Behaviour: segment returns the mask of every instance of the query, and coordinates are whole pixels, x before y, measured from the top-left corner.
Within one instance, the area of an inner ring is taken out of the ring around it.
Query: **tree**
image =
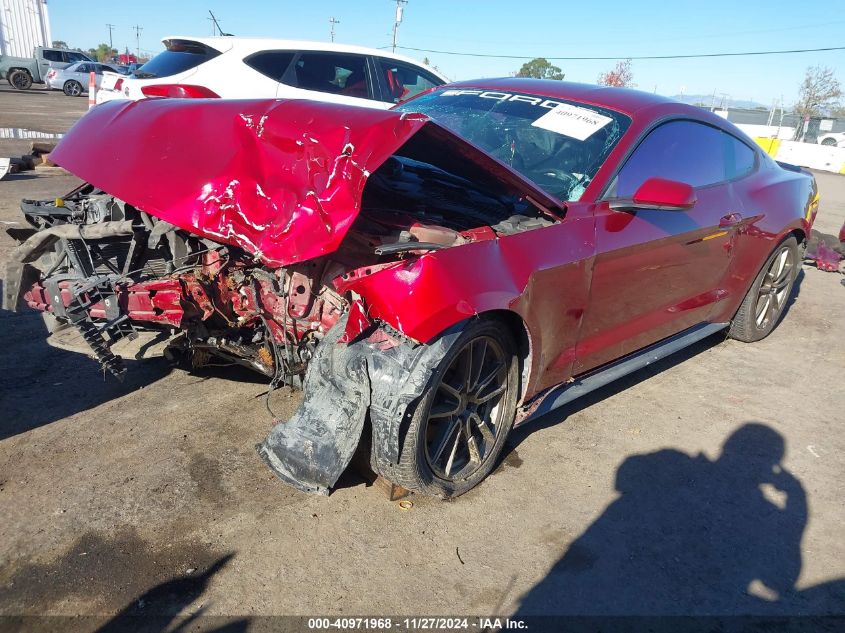
[[[118,54],[117,50],[112,48],[106,43],[102,43],[95,49],[89,49],[89,51],[94,58],[101,62],[109,60],[112,57]]]
[[[631,69],[631,58],[618,62],[614,68],[606,73],[602,73],[598,78],[597,83],[601,85],[616,87],[634,87],[632,70]]]
[[[565,75],[560,68],[552,64],[544,58],[536,58],[524,63],[516,75],[518,77],[529,77],[543,79],[563,80]]]
[[[69,48],[68,44],[64,41],[58,40],[52,42],[52,47],[55,48],[67,49]]]
[[[831,68],[818,66],[808,67],[804,79],[799,90],[799,100],[793,109],[801,118],[819,116],[837,107],[840,99],[843,94],[841,85]]]

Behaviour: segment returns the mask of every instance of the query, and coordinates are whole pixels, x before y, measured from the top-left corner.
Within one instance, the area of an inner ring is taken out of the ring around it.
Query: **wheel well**
[[[802,229],[793,229],[790,233],[786,235],[784,239],[790,235],[794,235],[799,245],[799,246],[807,240],[807,236]]]
[[[519,361],[520,389],[520,402],[528,385],[528,381],[531,364],[531,341],[527,326],[521,317],[514,312],[507,310],[492,310],[478,315],[498,320],[503,323],[513,337],[517,347],[517,354]]]

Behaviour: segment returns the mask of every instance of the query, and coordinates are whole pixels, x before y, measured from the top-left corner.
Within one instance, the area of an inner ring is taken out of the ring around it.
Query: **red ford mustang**
[[[293,418],[276,426],[257,451],[281,479],[305,491],[327,493],[349,462],[364,432],[372,435],[371,464],[386,478],[409,489],[448,498],[470,490],[492,470],[511,428],[721,329],[742,342],[760,340],[776,326],[791,289],[818,204],[816,184],[807,172],[774,162],[733,125],[706,111],[643,92],[550,81],[505,79],[465,82],[435,89],[388,111],[298,101],[152,100],[97,106],[77,123],[50,158],[89,183],[56,201],[24,201],[21,208],[32,229],[12,231],[20,243],[9,264],[4,301],[7,307],[29,306],[45,313],[57,346],[80,333],[104,368],[122,377],[121,354],[185,356],[197,367],[215,357],[250,366],[278,384],[304,385],[304,398]]]

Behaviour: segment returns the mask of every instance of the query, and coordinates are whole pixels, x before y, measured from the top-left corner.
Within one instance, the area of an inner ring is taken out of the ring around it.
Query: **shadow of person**
[[[617,470],[615,486],[619,496],[585,532],[574,541],[544,579],[523,596],[517,616],[544,615],[628,616],[705,615],[750,615],[783,614],[784,598],[794,604],[795,587],[801,568],[801,537],[807,521],[807,497],[799,481],[781,465],[786,446],[782,435],[760,423],[746,423],[725,440],[719,458],[712,461],[703,455],[690,456],[673,448],[627,458]]]
[[[225,567],[234,555],[228,554],[217,560],[203,572],[195,575],[173,579],[155,586],[133,600],[98,629],[96,633],[135,633],[167,630],[173,633],[190,630],[195,630],[201,617],[205,619],[202,630],[212,633],[240,633],[247,630],[249,620],[242,618],[229,618],[204,616],[204,605],[188,616],[181,615],[185,608],[196,600],[205,592],[212,577]],[[218,622],[220,626],[209,626]]]

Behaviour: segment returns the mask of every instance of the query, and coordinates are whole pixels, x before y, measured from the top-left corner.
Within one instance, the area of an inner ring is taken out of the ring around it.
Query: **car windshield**
[[[630,117],[602,107],[564,100],[554,100],[541,96],[518,93],[469,89],[440,89],[398,106],[395,110],[425,114],[511,167],[550,194],[564,201],[579,200],[589,183],[630,124]]]

